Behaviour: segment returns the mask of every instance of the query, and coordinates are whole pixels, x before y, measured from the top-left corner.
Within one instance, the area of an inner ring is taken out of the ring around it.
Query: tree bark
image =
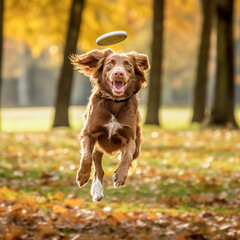
[[[208,66],[209,58],[210,43],[211,33],[213,14],[214,4],[214,0],[201,0],[202,6],[203,23],[202,26],[201,40],[199,49],[198,62],[197,70],[195,87],[194,92],[193,115],[192,122],[199,122],[199,123],[203,121],[205,117],[205,113],[207,93]]]
[[[18,79],[17,85],[18,101],[18,106],[21,107],[27,107],[31,106],[32,102],[31,96],[31,84],[32,80],[30,72],[31,66],[33,62],[33,59],[31,51],[28,45],[26,43],[24,46],[24,51],[21,57],[21,64],[20,62],[21,70],[21,74],[19,78]]]
[[[209,125],[216,125],[226,127],[238,127],[234,116],[234,105],[235,107],[234,98],[234,53],[233,30],[233,12],[234,0],[218,0],[217,7],[217,69],[214,101],[212,109],[210,118]]]
[[[161,104],[162,76],[162,69],[163,47],[163,30],[164,8],[164,0],[154,0],[153,9],[154,13],[153,20],[153,34],[152,51],[151,68],[149,84],[148,97],[147,111],[145,124],[149,124],[158,125],[160,124],[159,119],[159,108]]]
[[[56,97],[55,104],[55,116],[54,120],[53,127],[64,126],[69,126],[68,109],[70,104],[71,94],[72,81],[73,77],[73,68],[68,58],[70,55],[75,53],[77,48],[77,43],[80,30],[80,26],[85,0],[73,0],[72,3],[70,15],[70,19],[68,29],[66,42],[64,54],[64,59],[59,80],[58,84]]]
[[[2,129],[2,124],[1,111],[2,95],[2,65],[3,48],[3,21],[4,5],[4,0],[0,0],[0,132]]]

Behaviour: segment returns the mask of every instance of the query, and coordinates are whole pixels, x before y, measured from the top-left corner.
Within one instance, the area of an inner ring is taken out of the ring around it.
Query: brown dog
[[[82,55],[75,55],[70,57],[71,62],[75,68],[90,78],[93,88],[85,116],[85,126],[81,132],[81,138],[82,156],[76,180],[80,187],[84,186],[88,181],[90,177],[92,162],[93,160],[95,167],[95,177],[92,184],[91,193],[94,201],[100,201],[103,197],[103,180],[104,172],[102,168],[102,161],[103,153],[111,154],[117,152],[121,152],[121,160],[113,175],[114,186],[119,187],[123,186],[127,177],[129,168],[133,159],[137,158],[140,150],[141,138],[140,115],[138,109],[138,99],[137,94],[141,88],[142,84],[146,83],[145,73],[149,68],[149,63],[146,55],[133,52],[125,54],[118,54],[109,49],[103,50],[94,50]]]

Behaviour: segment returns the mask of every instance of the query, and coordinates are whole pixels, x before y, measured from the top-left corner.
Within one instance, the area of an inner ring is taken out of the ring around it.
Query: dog
[[[119,151],[121,155],[121,159],[114,173],[113,178],[114,186],[118,188],[124,185],[128,174],[128,170],[131,165],[131,162],[139,156],[141,141],[141,137],[140,114],[138,108],[138,99],[137,95],[140,90],[142,85],[147,83],[146,74],[150,67],[147,55],[134,52],[123,54],[118,54],[108,48],[103,50],[96,49],[81,55],[73,55],[69,58],[75,69],[89,77],[93,87],[85,115],[85,125],[81,132],[80,137],[82,155],[76,179],[79,187],[83,187],[88,181],[91,173],[92,162],[94,163],[95,169],[94,177],[91,188],[91,194],[94,201],[101,201],[103,197],[103,180],[104,172],[102,168],[102,159],[104,152],[111,155]]]

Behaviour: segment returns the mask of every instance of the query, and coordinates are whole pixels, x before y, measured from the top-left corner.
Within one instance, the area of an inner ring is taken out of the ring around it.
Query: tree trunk
[[[210,118],[209,125],[213,125],[233,127],[238,127],[234,115],[234,53],[233,30],[233,0],[218,0],[217,7],[217,69],[214,101],[212,109]]]
[[[201,0],[202,6],[203,23],[202,26],[201,41],[199,49],[198,62],[197,70],[196,81],[194,92],[193,115],[192,122],[201,122],[205,119],[205,114],[207,91],[208,68],[209,57],[210,43],[211,32],[212,22],[213,16],[214,2],[213,0],[209,1],[210,0]]]
[[[0,131],[2,130],[2,126],[1,122],[2,124],[1,111],[2,95],[2,81],[3,83],[2,78],[2,63],[3,47],[3,14],[4,10],[2,9],[4,8],[3,1],[5,0],[0,0]]]
[[[66,42],[64,54],[64,59],[59,80],[58,85],[56,98],[55,103],[55,115],[53,127],[64,126],[69,126],[68,109],[70,104],[71,94],[72,81],[73,77],[73,68],[68,58],[70,55],[75,53],[77,48],[77,43],[80,30],[80,25],[82,17],[82,14],[84,6],[84,0],[73,0],[72,3],[70,15],[70,19],[68,29]]]
[[[163,47],[163,30],[164,8],[164,0],[154,0],[153,11],[154,9],[153,26],[153,34],[152,51],[151,68],[149,84],[148,97],[147,111],[145,124],[159,125],[159,110],[161,98],[162,83],[161,85],[162,77],[162,69]]]
[[[21,57],[21,64],[20,62],[21,70],[21,74],[19,78],[17,83],[18,101],[18,106],[23,107],[27,107],[31,106],[32,102],[31,95],[31,83],[33,79],[31,79],[30,72],[31,66],[33,62],[33,58],[30,50],[28,45],[26,43],[24,46],[24,51],[22,56]]]

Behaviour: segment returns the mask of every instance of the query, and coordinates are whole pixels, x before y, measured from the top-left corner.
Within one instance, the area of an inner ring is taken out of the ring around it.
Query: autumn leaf
[[[119,213],[115,215],[115,218],[120,222],[124,220],[129,220],[131,221],[135,218],[131,216],[130,215],[123,212],[119,212]]]
[[[118,224],[118,220],[114,217],[112,215],[108,215],[110,216],[107,216],[106,221],[107,224],[113,227],[116,227]]]
[[[184,234],[182,234],[175,239],[173,240],[187,240],[186,235]]]
[[[60,205],[54,205],[52,209],[54,211],[52,212],[59,213],[64,213],[68,211],[68,209]]]
[[[35,236],[37,238],[41,237],[42,238],[46,238],[51,237],[56,235],[58,236],[59,234],[57,230],[58,229],[53,229],[51,226],[39,225],[37,230],[38,230],[39,233],[36,233]]]
[[[0,189],[0,194],[1,198],[6,199],[13,199],[18,195],[17,192],[14,191],[10,189],[6,186],[5,186],[1,188]]]
[[[24,236],[25,232],[26,231],[24,227],[18,226],[17,226],[13,229],[12,229],[10,233],[5,235],[5,239],[8,240],[12,240],[17,239],[22,236]]]
[[[240,215],[238,210],[240,206],[239,149],[240,136],[239,131],[219,130],[184,130],[176,131],[153,128],[143,128],[144,141],[141,151],[141,155],[137,161],[137,166],[128,177],[126,184],[123,188],[118,189],[112,188],[112,176],[118,163],[114,158],[104,157],[103,162],[104,172],[104,200],[99,203],[92,202],[90,194],[91,182],[79,190],[75,182],[76,169],[79,163],[79,144],[76,139],[77,131],[59,129],[50,132],[28,133],[4,133],[0,135],[1,141],[0,149],[3,158],[0,162],[0,222],[5,224],[0,224],[0,239],[14,239],[18,238],[27,239],[78,239],[83,236],[89,239],[98,240],[100,235],[104,240],[117,239],[142,239],[151,240],[155,238],[166,240],[222,240],[239,239],[239,223]]]
[[[68,199],[65,201],[65,205],[67,206],[76,207],[80,207],[78,208],[82,207],[83,201],[82,199]]]
[[[152,212],[150,214],[149,212],[148,218],[154,220],[154,219],[158,219],[159,218],[157,214]]]
[[[56,200],[66,199],[65,198],[65,194],[61,192],[59,192],[53,195],[55,196],[51,197]]]

